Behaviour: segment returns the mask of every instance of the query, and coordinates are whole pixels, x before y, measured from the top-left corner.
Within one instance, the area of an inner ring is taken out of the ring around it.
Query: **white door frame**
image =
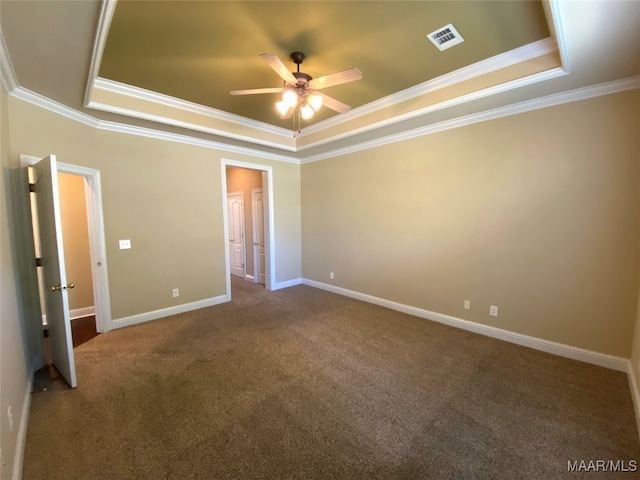
[[[230,260],[227,246],[229,241],[227,202],[227,186],[226,167],[235,167],[261,171],[263,172],[263,200],[268,213],[264,219],[265,241],[265,289],[272,290],[275,285],[276,272],[275,263],[275,243],[273,188],[273,170],[271,166],[252,163],[221,158],[221,182],[224,230],[226,287],[227,297],[231,299]],[[266,175],[266,183],[264,180]]]
[[[99,170],[69,164],[57,161],[58,172],[82,176],[85,181],[85,198],[87,215],[92,277],[96,322],[96,331],[101,332],[109,332],[112,328],[112,323],[106,254],[106,247],[101,187],[101,178]],[[26,155],[20,155],[21,167],[28,167],[40,160],[40,158]]]

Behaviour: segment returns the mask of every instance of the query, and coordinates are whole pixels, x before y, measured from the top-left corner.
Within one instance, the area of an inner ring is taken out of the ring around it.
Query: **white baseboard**
[[[90,306],[72,310],[70,310],[70,320],[74,320],[88,316],[95,315],[95,306]],[[46,314],[42,316],[43,325],[47,326],[47,320]]]
[[[216,305],[230,301],[229,295],[223,295],[206,299],[148,312],[112,320],[111,325],[112,329],[121,328],[134,325],[141,323],[195,310]]]
[[[303,283],[303,279],[301,278],[298,278],[294,279],[282,282],[278,282],[271,285],[271,290],[273,291],[294,286],[299,285]]]
[[[254,282],[254,276],[252,275],[246,274],[245,277],[245,279],[249,281]]]
[[[73,320],[93,315],[95,315],[95,306],[88,306],[90,307],[85,307],[77,309],[71,310],[70,311],[70,319]]]
[[[502,329],[473,322],[459,318],[406,305],[354,291],[335,286],[307,279],[302,279],[303,284],[329,291],[419,317],[512,343],[568,358],[620,371],[627,372],[628,360],[623,358],[597,352],[556,342],[517,333]]]
[[[632,398],[634,406],[635,415],[638,429],[639,437],[640,439],[640,392],[639,387],[638,380],[635,375],[632,366],[631,361],[627,361],[627,371],[629,384]]]
[[[38,357],[32,360],[30,376],[28,384],[26,388],[22,406],[22,410],[16,438],[16,446],[13,465],[12,480],[21,480],[22,475],[28,423],[32,391],[36,371],[40,369],[43,363],[42,358]]]

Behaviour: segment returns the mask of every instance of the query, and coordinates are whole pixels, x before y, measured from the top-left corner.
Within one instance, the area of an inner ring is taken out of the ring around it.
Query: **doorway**
[[[59,295],[54,291],[62,291],[62,301],[55,301],[55,308],[44,314],[49,314],[51,318],[47,319],[52,363],[72,387],[76,385],[71,336],[71,310],[69,306],[69,292],[75,290],[74,278],[68,282],[64,267],[67,263],[62,246],[61,203],[58,173],[70,174],[82,187],[79,197],[74,198],[74,203],[84,203],[84,214],[86,221],[86,240],[88,251],[89,263],[85,277],[81,280],[92,292],[86,301],[93,304],[92,312],[95,316],[95,332],[103,332],[111,330],[111,318],[106,260],[106,250],[102,209],[100,171],[59,162],[52,155],[42,160],[35,157],[21,155],[21,166],[28,167],[29,181],[34,187],[30,196],[35,248],[37,257],[42,258],[38,272],[40,287],[40,299],[47,298],[47,302]],[[75,316],[84,317],[89,311],[90,305],[74,310]],[[58,284],[51,280],[51,276],[59,267]],[[43,163],[50,166],[40,168]],[[38,178],[34,170],[39,170]],[[40,192],[39,184],[44,188]]]
[[[231,298],[231,276],[240,277],[249,282],[263,285],[267,290],[271,290],[275,282],[273,211],[273,188],[272,167],[222,159],[221,163],[222,175],[222,191],[225,204],[224,213],[224,228],[227,247],[225,254],[226,260],[227,294]],[[237,222],[242,222],[241,229]],[[241,235],[242,245],[238,240]]]
[[[74,284],[74,288],[69,291],[69,304],[73,346],[74,348],[90,340],[99,334],[96,327],[95,309],[88,229],[88,217],[86,209],[86,191],[85,178],[81,175],[58,172],[58,189],[60,205],[65,264],[65,269],[68,280]]]

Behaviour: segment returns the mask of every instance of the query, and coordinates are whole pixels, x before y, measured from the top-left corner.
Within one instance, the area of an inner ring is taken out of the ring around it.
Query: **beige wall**
[[[58,178],[59,194],[65,263],[67,283],[74,283],[75,287],[69,291],[69,305],[73,315],[73,310],[94,306],[90,251],[89,246],[84,180],[83,176],[59,173]]]
[[[639,133],[640,91],[636,90],[507,117],[302,166],[303,277],[393,301],[540,338],[628,358],[638,303],[640,227],[640,137]],[[499,317],[488,316],[490,304],[499,306]],[[464,299],[472,300],[472,310],[463,310]],[[335,272],[335,281],[329,280],[329,271]]]
[[[632,394],[636,395],[635,400],[636,402],[640,401],[640,375],[640,303],[639,303],[632,344],[632,349],[630,362],[631,368],[629,374],[634,377],[636,392],[632,392]],[[636,416],[638,421],[639,429],[640,431],[640,404],[635,403]]]
[[[33,242],[27,241],[32,233],[29,227],[29,216],[26,204],[28,200],[26,171],[18,168],[17,158],[10,155],[9,140],[8,99],[4,87],[0,86],[0,275],[0,436],[0,478],[12,478],[21,420],[30,394],[32,369],[41,367],[43,353],[41,313],[37,293],[37,281],[34,257]],[[12,410],[13,428],[9,426],[7,413],[10,406]]]
[[[262,171],[233,167],[227,167],[226,171],[227,179],[227,193],[238,192],[243,192],[244,204],[245,232],[246,272],[248,275],[253,276],[254,269],[253,240],[253,226],[251,194],[251,189],[262,188]]]
[[[114,319],[219,296],[225,294],[224,240],[222,215],[221,158],[273,166],[275,231],[276,243],[276,281],[280,282],[300,277],[301,228],[300,223],[300,167],[295,165],[166,141],[100,130],[78,123],[11,97],[9,101],[11,128],[11,153],[44,156],[51,153],[63,162],[97,169],[101,171],[107,255],[112,314]],[[132,250],[118,250],[118,239],[131,239]],[[180,297],[172,298],[172,288],[180,288]]]

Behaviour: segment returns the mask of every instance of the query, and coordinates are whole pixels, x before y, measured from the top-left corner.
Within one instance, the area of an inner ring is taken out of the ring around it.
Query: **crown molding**
[[[321,154],[304,157],[300,159],[292,156],[272,153],[246,147],[234,146],[218,142],[167,132],[97,119],[23,88],[19,86],[11,92],[11,96],[64,117],[97,129],[170,141],[239,154],[254,156],[259,158],[294,164],[306,164],[385,145],[478,123],[535,110],[588,99],[596,97],[640,88],[640,76],[629,78],[568,91],[485,111],[379,138],[374,140],[343,148],[330,150]]]
[[[17,87],[11,94],[11,96],[64,117],[94,128],[99,128],[99,120],[95,119],[95,118],[34,92],[23,87]]]
[[[317,133],[344,123],[389,107],[395,106],[399,104],[444,88],[450,87],[465,81],[526,61],[551,53],[557,49],[556,41],[551,38],[546,38],[538,41],[472,64],[440,76],[413,87],[404,90],[351,110],[345,113],[303,129],[302,134],[308,134]],[[395,117],[385,120],[386,124],[394,123],[405,118]],[[385,125],[381,122],[369,129],[378,128]],[[421,115],[418,113],[412,116]]]
[[[556,42],[560,56],[562,69],[568,74],[570,73],[570,62],[569,51],[566,39],[566,36],[560,11],[560,0],[543,0],[542,3],[551,36]]]
[[[299,164],[299,160],[292,156],[267,152],[253,148],[230,145],[214,141],[196,138],[190,136],[141,127],[110,121],[100,120],[24,88],[18,87],[9,94],[13,97],[90,127],[102,130],[163,140],[202,147],[216,150],[257,157],[261,159],[268,159],[280,162]]]
[[[292,137],[292,131],[285,128],[279,127],[255,120],[249,119],[245,117],[170,96],[100,77],[95,79],[95,87],[108,92],[140,100],[144,100],[159,105],[182,110],[186,112],[192,113],[254,129],[277,135],[282,136],[288,139]]]
[[[117,107],[106,104],[100,104],[91,102],[90,106],[95,109],[108,112],[155,122],[210,134],[216,135],[247,142],[288,151],[294,152],[296,148],[279,143],[257,140],[253,137],[249,137],[242,135],[233,134],[227,131],[205,127],[189,122],[174,120],[167,117],[162,117],[151,114],[142,113],[138,111]]]
[[[8,50],[1,28],[0,29],[0,74],[1,80],[7,92],[11,92],[17,88],[19,84],[18,83],[17,77],[10,58]]]
[[[247,147],[236,146],[210,140],[200,139],[194,137],[124,124],[115,122],[104,121],[100,121],[99,129],[103,130],[134,135],[186,144],[196,146],[243,155],[248,155],[259,158],[260,160],[267,159],[285,163],[300,164],[299,159],[288,155],[272,153]]]
[[[378,138],[374,140],[343,148],[336,149],[319,154],[301,158],[300,163],[305,164],[323,160],[397,142],[411,139],[482,122],[554,106],[640,88],[640,76],[629,78],[554,94],[498,108],[461,117],[387,136]]]
[[[539,73],[467,94],[403,114],[339,134],[333,136],[329,138],[310,143],[300,147],[296,151],[301,152],[305,150],[376,129],[391,125],[406,120],[451,107],[508,91],[566,75],[563,69],[559,67],[543,72]]]
[[[88,107],[89,105],[95,81],[98,76],[101,62],[109,31],[117,3],[117,0],[103,0],[95,36],[87,83],[85,91],[84,106]]]

